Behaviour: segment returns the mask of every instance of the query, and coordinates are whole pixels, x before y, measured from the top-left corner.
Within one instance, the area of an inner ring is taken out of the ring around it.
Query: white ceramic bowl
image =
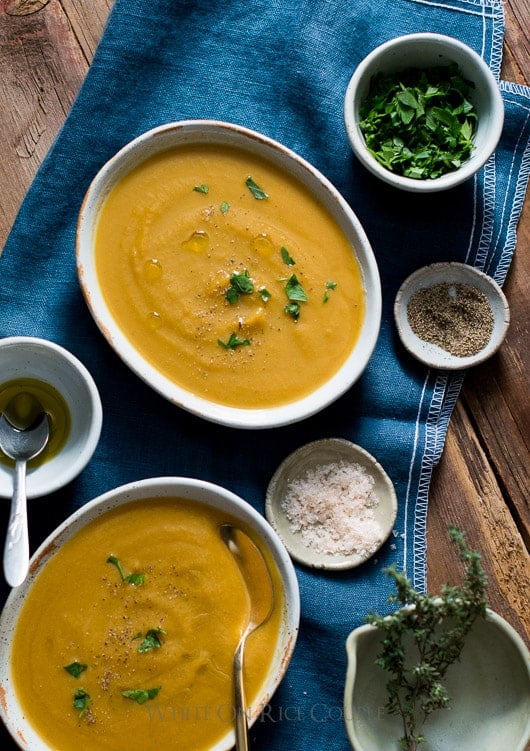
[[[27,498],[44,496],[64,486],[83,470],[91,458],[99,440],[102,423],[102,408],[98,390],[87,368],[70,352],[51,341],[32,337],[9,337],[0,340],[0,388],[7,382],[21,378],[30,378],[49,384],[62,396],[67,405],[71,421],[70,430],[65,444],[59,453],[36,467],[28,465],[27,478]],[[12,493],[13,468],[2,462],[0,466],[0,497],[9,498]]]
[[[498,751],[502,749],[513,751],[523,751],[530,738],[530,654],[523,641],[511,626],[495,612],[488,611],[486,619],[478,619],[467,638],[460,661],[450,666],[445,683],[451,698],[451,707],[434,712],[425,724],[424,730],[428,741],[424,746],[431,751],[453,751],[458,748],[467,751]],[[386,683],[391,675],[374,664],[374,660],[380,648],[380,634],[374,626],[366,625],[355,629],[349,636],[346,643],[348,662],[344,699],[344,713],[347,732],[354,751],[398,751],[402,728],[400,718],[384,711],[387,696]]]
[[[342,395],[360,376],[371,357],[379,332],[381,313],[381,295],[379,275],[375,258],[363,229],[349,205],[328,180],[306,161],[282,145],[260,134],[232,124],[205,120],[172,122],[146,132],[128,144],[103,166],[88,190],[80,212],[77,234],[77,262],[79,279],[87,304],[100,330],[117,353],[134,372],[155,390],[180,407],[211,421],[240,428],[267,428],[293,423],[318,412]],[[366,315],[357,343],[339,371],[327,382],[307,396],[289,404],[265,409],[241,409],[210,402],[173,383],[148,362],[124,335],[115,321],[101,293],[94,261],[94,234],[101,205],[114,185],[135,166],[154,154],[187,143],[228,145],[243,149],[268,161],[292,176],[309,190],[329,212],[341,228],[355,250],[361,270],[366,297]]]
[[[498,85],[493,74],[480,55],[459,40],[452,37],[433,33],[414,33],[389,40],[370,52],[359,64],[351,78],[345,94],[344,117],[347,134],[354,152],[363,165],[375,175],[393,187],[412,192],[433,192],[449,189],[467,180],[482,167],[495,150],[501,134],[504,120],[504,107]],[[470,99],[477,113],[478,123],[474,138],[475,148],[468,160],[463,163],[459,169],[433,179],[416,179],[400,176],[387,169],[368,151],[359,123],[359,112],[361,104],[368,92],[371,79],[375,73],[399,71],[409,67],[422,68],[448,64],[456,62],[465,78],[474,83],[475,87],[470,95]]]
[[[329,438],[311,442],[294,451],[283,461],[274,474],[269,484],[266,495],[266,517],[280,536],[293,559],[310,567],[318,569],[342,570],[358,566],[374,555],[389,537],[393,528],[397,513],[397,499],[393,483],[379,462],[363,448],[344,439],[338,438]],[[347,555],[322,552],[306,544],[299,531],[294,531],[282,505],[289,490],[290,481],[302,479],[307,472],[328,464],[341,462],[360,465],[374,480],[373,491],[379,501],[373,510],[374,519],[381,527],[381,540],[374,549],[359,549]]]
[[[75,512],[46,539],[31,558],[30,573],[23,585],[11,591],[0,619],[0,715],[16,742],[26,751],[53,751],[36,733],[26,719],[17,700],[10,673],[10,646],[19,613],[27,594],[36,578],[58,547],[87,524],[98,518],[107,511],[128,503],[145,499],[170,498],[188,499],[227,513],[230,517],[240,521],[254,531],[270,554],[278,569],[283,587],[284,606],[280,632],[277,643],[271,646],[274,655],[268,677],[256,700],[249,709],[249,724],[253,723],[259,716],[280,682],[289,664],[297,638],[300,615],[300,602],[297,578],[289,557],[277,535],[263,517],[251,505],[235,494],[217,485],[196,479],[173,477],[147,479],[121,486],[94,499]],[[227,723],[227,733],[223,738],[208,751],[227,751],[233,747],[235,741],[231,723]],[[149,538],[146,530],[146,545]]]
[[[417,270],[404,281],[397,293],[394,305],[394,316],[399,335],[404,346],[413,356],[428,366],[444,370],[456,370],[469,368],[482,363],[494,354],[502,344],[508,329],[510,318],[508,302],[501,288],[493,279],[483,272],[467,264],[451,262],[429,264]],[[493,328],[489,339],[483,348],[475,354],[466,356],[457,356],[431,342],[420,339],[412,329],[408,320],[407,309],[411,296],[417,291],[439,283],[463,284],[472,286],[487,297],[493,317]]]

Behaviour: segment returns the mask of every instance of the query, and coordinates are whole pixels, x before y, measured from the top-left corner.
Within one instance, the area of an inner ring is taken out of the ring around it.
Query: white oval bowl
[[[95,382],[85,366],[70,352],[51,341],[32,337],[8,337],[0,340],[0,385],[18,378],[32,378],[49,384],[61,395],[67,404],[71,420],[70,431],[65,444],[59,453],[36,467],[28,466],[26,485],[28,498],[40,497],[51,493],[64,486],[78,475],[85,467],[93,455],[99,440],[102,424],[102,405]],[[0,497],[8,498],[12,495],[13,479],[13,468],[0,462]]]
[[[497,82],[493,74],[483,59],[467,45],[453,37],[434,33],[414,33],[389,40],[373,50],[363,59],[354,72],[347,87],[344,104],[344,118],[346,130],[353,151],[364,166],[376,176],[392,186],[406,191],[427,193],[446,190],[462,183],[474,175],[485,163],[495,150],[501,135],[504,119],[504,106]],[[447,64],[451,62],[457,63],[464,77],[476,85],[469,97],[477,113],[477,128],[474,138],[475,148],[470,157],[459,169],[432,179],[414,179],[395,174],[380,164],[367,148],[359,123],[359,109],[368,92],[372,76],[379,72],[392,72],[411,67],[424,68]]]
[[[370,244],[358,219],[346,201],[328,180],[310,164],[292,151],[270,138],[237,125],[209,120],[191,120],[165,124],[144,133],[126,145],[101,168],[88,189],[79,215],[76,242],[78,276],[88,306],[100,330],[121,359],[144,381],[168,400],[194,414],[211,421],[235,427],[252,429],[276,427],[299,421],[322,410],[349,389],[365,369],[377,341],[381,317],[381,289],[378,269]],[[293,177],[310,191],[328,211],[350,242],[358,260],[363,280],[366,312],[361,332],[351,353],[338,371],[329,380],[307,396],[291,403],[265,409],[244,409],[222,405],[197,396],[164,376],[146,360],[123,333],[111,314],[100,289],[94,258],[94,235],[101,206],[116,183],[138,164],[153,155],[180,145],[189,143],[226,145],[245,150],[266,160]]]
[[[118,487],[92,500],[71,515],[42,543],[31,559],[29,576],[21,586],[11,591],[0,619],[0,716],[17,744],[26,751],[61,751],[53,749],[42,740],[27,720],[17,700],[10,669],[10,648],[18,617],[27,594],[42,569],[60,546],[86,525],[108,511],[123,505],[148,498],[181,498],[201,503],[226,513],[253,530],[271,555],[279,573],[283,586],[284,607],[281,628],[267,680],[249,711],[249,726],[253,723],[268,703],[287,670],[296,642],[300,617],[300,599],[297,579],[292,563],[280,539],[261,514],[239,496],[217,485],[202,480],[177,477],[160,477],[143,480]],[[235,738],[233,730],[228,729],[226,735],[207,751],[227,751],[234,746]]]
[[[448,668],[446,684],[451,700],[450,706],[432,713],[425,725],[424,730],[427,741],[425,748],[431,751],[454,751],[460,749],[467,751],[523,751],[530,737],[530,654],[520,636],[501,616],[488,609],[486,619],[478,618],[467,638],[460,660]],[[398,751],[403,728],[399,717],[387,714],[384,709],[387,695],[386,686],[391,674],[374,664],[375,658],[380,648],[380,635],[376,626],[366,625],[353,630],[346,642],[348,662],[344,698],[344,716],[348,736],[355,751]]]

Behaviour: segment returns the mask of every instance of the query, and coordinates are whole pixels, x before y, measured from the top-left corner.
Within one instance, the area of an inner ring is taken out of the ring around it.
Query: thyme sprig
[[[392,566],[384,570],[394,581],[396,592],[390,596],[389,601],[403,606],[391,615],[370,614],[367,621],[382,631],[381,649],[375,663],[392,675],[387,684],[387,701],[385,708],[389,714],[401,716],[404,734],[400,740],[402,751],[416,751],[426,738],[422,731],[424,722],[432,712],[448,706],[450,698],[443,682],[450,665],[459,660],[466,638],[477,617],[486,615],[485,592],[487,581],[479,553],[468,548],[464,532],[450,526],[449,535],[458,548],[465,572],[461,586],[443,586],[439,597],[419,593],[415,590],[406,575]]]

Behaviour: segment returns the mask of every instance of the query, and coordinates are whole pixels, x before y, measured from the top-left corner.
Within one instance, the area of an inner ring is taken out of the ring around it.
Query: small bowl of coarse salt
[[[498,350],[506,334],[510,318],[508,302],[502,290],[495,280],[480,270],[468,264],[455,262],[438,262],[418,269],[403,282],[396,296],[394,306],[394,318],[402,343],[411,354],[428,366],[445,370],[467,369],[486,360]]]
[[[360,565],[376,553],[388,538],[393,528],[397,512],[397,499],[393,483],[377,460],[363,448],[343,438],[330,438],[311,442],[290,454],[277,469],[268,486],[265,505],[265,513],[268,521],[279,535],[292,558],[298,562],[318,569],[347,569]]]

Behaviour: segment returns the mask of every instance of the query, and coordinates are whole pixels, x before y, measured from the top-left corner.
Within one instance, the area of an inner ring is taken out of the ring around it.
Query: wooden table
[[[428,589],[437,591],[441,583],[454,581],[454,569],[460,570],[456,556],[447,542],[447,527],[451,522],[467,530],[470,545],[482,551],[490,581],[489,602],[530,644],[530,567],[528,549],[530,541],[529,470],[530,417],[527,375],[530,368],[528,325],[530,293],[530,201],[526,202],[520,222],[516,255],[505,286],[513,320],[505,343],[495,358],[468,374],[449,429],[445,451],[433,478],[428,523]],[[90,63],[113,0],[0,0],[0,248],[5,240],[23,196],[69,110]],[[530,82],[529,0],[506,0],[507,27],[503,68],[503,79],[520,83]]]

